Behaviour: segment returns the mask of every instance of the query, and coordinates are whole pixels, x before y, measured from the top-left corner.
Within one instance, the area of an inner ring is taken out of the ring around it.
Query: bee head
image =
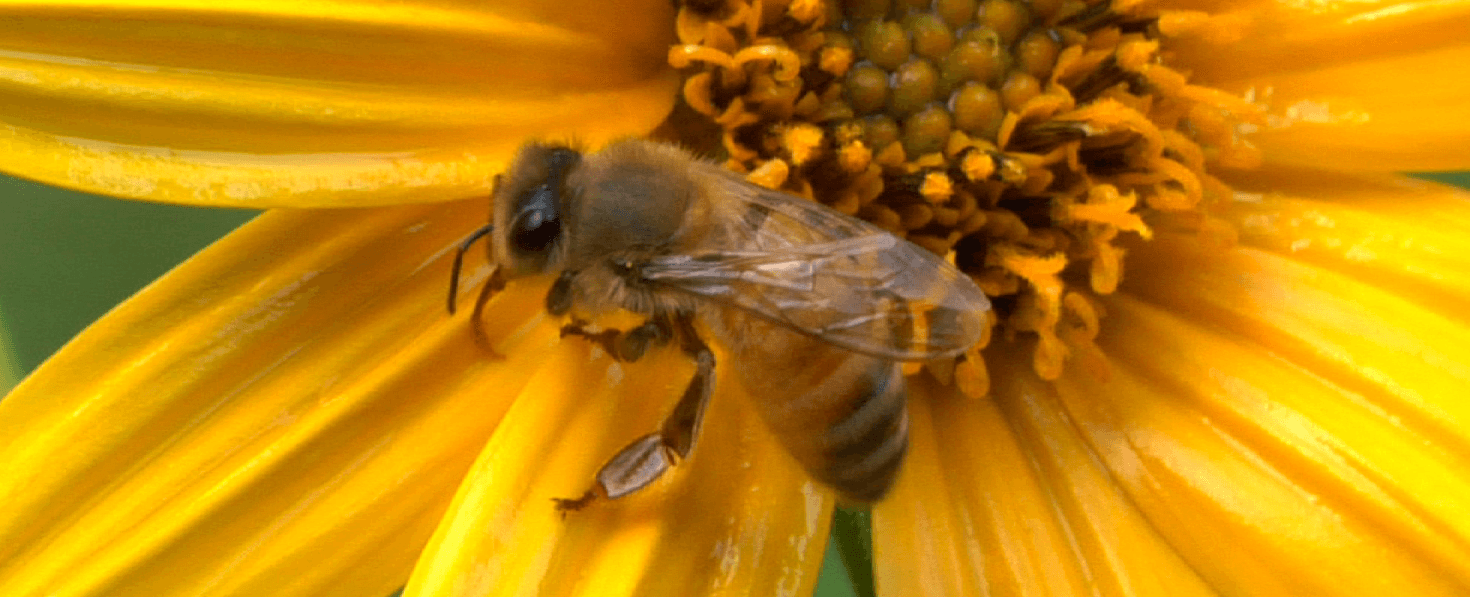
[[[509,277],[610,265],[606,259],[630,251],[647,251],[666,246],[683,225],[690,202],[697,192],[696,178],[689,173],[696,162],[677,147],[642,140],[630,139],[610,143],[599,152],[586,154],[564,145],[533,143],[523,147],[494,190],[494,239],[492,253]]]
[[[531,144],[522,148],[505,174],[498,181],[493,195],[495,236],[492,251],[510,276],[534,274],[559,269],[566,251],[565,234],[567,213],[575,204],[574,190],[568,187],[568,176],[582,160],[582,154],[577,150],[561,145]]]

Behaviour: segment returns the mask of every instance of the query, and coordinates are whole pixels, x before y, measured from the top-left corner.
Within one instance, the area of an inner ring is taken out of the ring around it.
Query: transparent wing
[[[701,240],[691,243],[695,249],[651,259],[642,267],[643,278],[751,312],[854,351],[899,360],[920,360],[957,355],[980,339],[990,302],[968,276],[926,250],[867,223],[806,200],[742,182],[715,207],[703,225],[687,232]]]

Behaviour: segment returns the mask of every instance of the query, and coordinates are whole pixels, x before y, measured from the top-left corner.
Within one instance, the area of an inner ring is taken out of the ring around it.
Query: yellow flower
[[[377,595],[407,584],[406,595],[807,594],[816,580],[834,499],[787,457],[729,383],[718,387],[695,455],[650,489],[561,518],[550,500],[580,495],[606,457],[655,426],[693,369],[675,350],[619,365],[579,340],[562,340],[542,307],[546,280],[510,285],[485,314],[499,360],[474,343],[467,314],[442,314],[448,259],[460,237],[485,221],[488,182],[525,137],[575,137],[589,143],[651,131],[668,113],[681,82],[668,63],[675,14],[666,0],[497,4],[129,1],[0,3],[0,169],[44,182],[133,199],[275,208],[179,267],[87,329],[0,403],[0,595]],[[1129,241],[1121,288],[1094,299],[1107,318],[1063,369],[1038,368],[1036,335],[1005,327],[984,351],[991,392],[977,400],[925,373],[910,378],[910,456],[893,492],[873,509],[876,582],[882,595],[1081,594],[1257,595],[1466,594],[1470,579],[1470,403],[1459,394],[1470,385],[1470,204],[1465,193],[1388,172],[1470,168],[1470,83],[1454,74],[1469,56],[1470,3],[1194,3],[1180,0],[1157,10],[1169,66],[1267,110],[1250,137],[1265,162],[1259,168],[1210,170],[1235,191],[1202,228],[1237,232],[1240,244],[1157,225],[1151,241]],[[465,282],[483,283],[489,268],[476,261]],[[1117,213],[1120,229],[1148,230]]]

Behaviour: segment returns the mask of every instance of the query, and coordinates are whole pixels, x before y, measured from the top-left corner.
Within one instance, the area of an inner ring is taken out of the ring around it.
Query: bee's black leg
[[[623,334],[619,338],[616,355],[621,361],[632,362],[639,360],[646,352],[650,346],[661,345],[665,343],[672,337],[673,333],[670,320],[663,317],[654,317],[639,326],[634,328]]]
[[[551,315],[560,316],[567,314],[570,310],[573,302],[572,291],[572,284],[578,272],[574,270],[563,270],[549,290],[545,300],[547,310]]]
[[[476,300],[471,317],[472,330],[477,343],[482,347],[495,354],[488,336],[483,327],[482,316],[485,306],[493,295],[505,287],[506,281],[502,275],[500,267],[496,266],[492,271]]]
[[[595,485],[579,498],[554,498],[557,509],[563,513],[582,508],[598,498],[614,499],[637,491],[649,485],[677,463],[690,455],[697,440],[704,412],[713,391],[715,359],[707,345],[695,333],[690,314],[680,314],[672,320],[672,331],[680,338],[682,350],[696,361],[696,371],[680,400],[657,432],[640,437],[617,453],[597,472]]]
[[[610,329],[594,332],[587,330],[588,322],[578,320],[574,320],[561,328],[560,333],[561,337],[573,336],[580,336],[600,346],[615,358],[618,357],[618,341],[621,334],[620,330]]]
[[[561,328],[561,336],[578,335],[598,344],[618,361],[633,362],[640,360],[650,346],[660,345],[668,341],[672,335],[672,323],[665,317],[655,317],[626,332],[611,329],[594,332],[587,330],[587,321],[574,320]]]
[[[665,445],[681,459],[688,458],[697,439],[705,408],[713,391],[715,359],[712,351],[697,335],[690,315],[682,315],[675,320],[676,329],[684,352],[695,360],[696,370],[683,396],[663,425],[661,433]]]
[[[477,297],[471,318],[472,331],[478,344],[494,354],[481,320],[484,307],[493,294],[504,288],[506,281],[501,274],[501,269],[496,264]],[[464,255],[474,243],[488,235],[494,227],[488,224],[473,232],[457,247],[453,261],[447,303],[448,312],[452,315],[456,313],[457,300]]]
[[[596,489],[590,489],[579,498],[552,498],[556,509],[560,514],[564,520],[568,512],[580,510],[598,498],[598,493]]]

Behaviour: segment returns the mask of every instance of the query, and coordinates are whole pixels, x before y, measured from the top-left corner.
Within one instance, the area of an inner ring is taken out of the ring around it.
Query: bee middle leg
[[[620,361],[631,362],[639,360],[649,347],[667,342],[673,334],[674,321],[668,316],[659,314],[651,317],[641,325],[625,332],[611,329],[593,332],[588,329],[588,321],[575,320],[561,328],[561,336],[575,335],[580,336],[600,345],[611,355]],[[568,270],[561,273],[546,295],[546,309],[553,315],[560,316],[569,313],[573,305],[572,285],[578,273],[574,270]]]
[[[594,332],[587,329],[587,321],[574,321],[561,328],[561,336],[575,335],[583,337],[599,345],[617,360],[625,362],[634,362],[640,359],[651,346],[663,344],[669,340],[672,334],[672,325],[666,318],[654,317],[639,326],[625,332],[613,329],[608,329]]]
[[[635,492],[649,485],[677,463],[690,455],[698,438],[704,412],[713,391],[715,358],[709,348],[697,335],[692,324],[692,315],[677,315],[670,324],[680,340],[682,350],[696,361],[696,370],[682,397],[657,431],[641,437],[624,447],[599,469],[594,486],[579,498],[554,498],[557,510],[563,513],[580,509],[598,498],[615,499]]]

